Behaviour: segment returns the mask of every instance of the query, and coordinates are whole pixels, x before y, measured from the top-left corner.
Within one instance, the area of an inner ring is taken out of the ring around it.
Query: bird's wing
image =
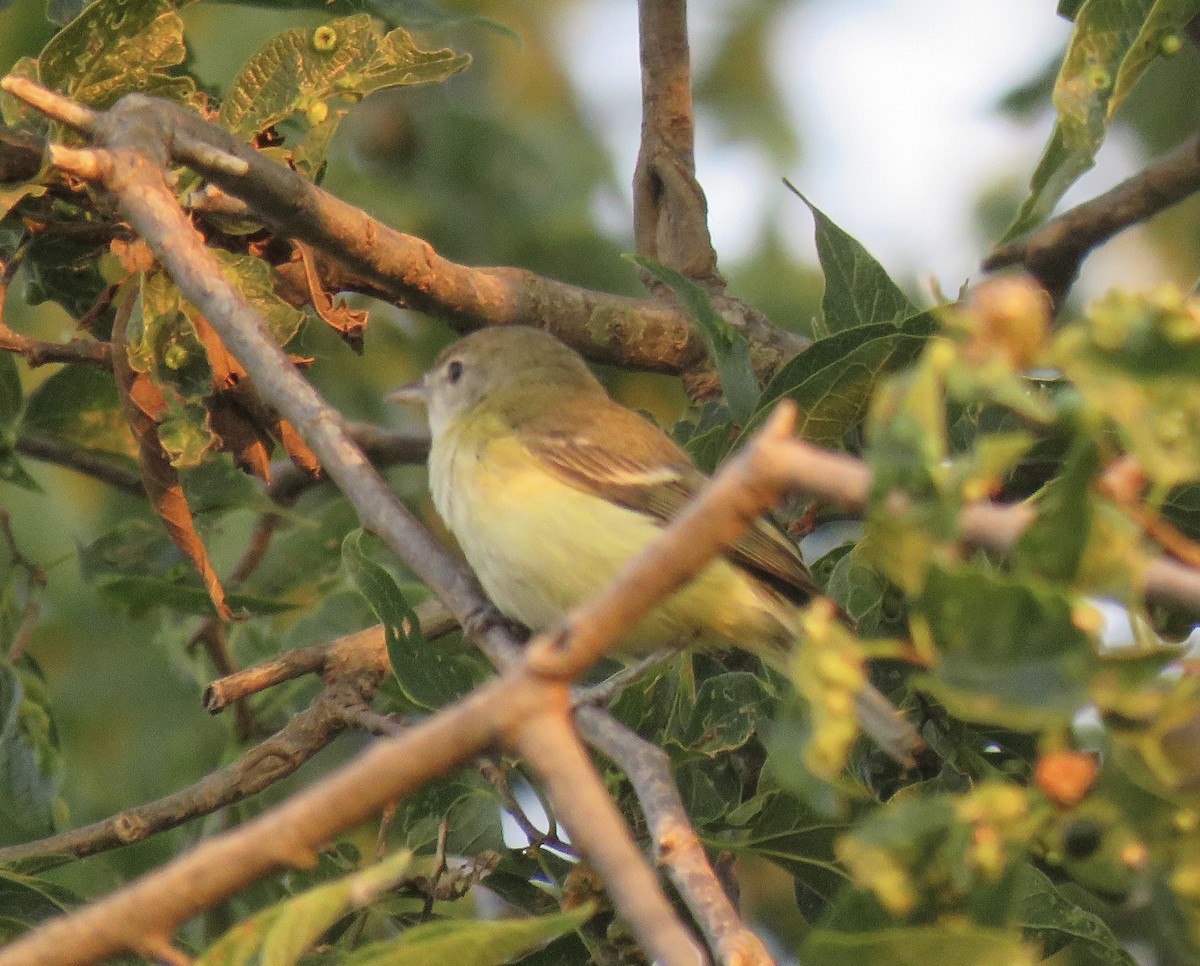
[[[563,482],[665,523],[673,519],[707,481],[685,452],[650,422],[619,405],[596,407],[594,402],[573,412],[558,411],[530,421],[516,428],[525,448]],[[783,595],[799,604],[821,593],[794,543],[772,523],[761,519],[725,556]]]

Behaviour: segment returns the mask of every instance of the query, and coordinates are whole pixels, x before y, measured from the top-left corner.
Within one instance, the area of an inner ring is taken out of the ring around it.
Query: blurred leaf
[[[1025,233],[1045,219],[1069,187],[1094,164],[1094,157],[1103,140],[1111,118],[1149,64],[1161,54],[1165,38],[1178,36],[1190,19],[1200,13],[1199,0],[1087,0],[1079,6],[1071,2],[1065,13],[1074,15],[1075,29],[1055,86],[1054,101],[1058,116],[1051,138],[1031,179],[1031,191],[1002,240],[1007,241]]]
[[[1067,962],[1094,964],[1098,966],[1135,966],[1135,960],[1120,944],[1107,925],[1095,915],[1067,900],[1054,886],[1046,875],[1031,865],[1021,866],[1017,876],[1017,920],[1029,938],[1041,943],[1043,956],[1051,956],[1067,949]]]
[[[1136,457],[1142,470],[1163,489],[1200,479],[1200,327],[1175,293],[1147,297],[1115,292],[1090,307],[1089,319],[1067,326],[1059,334],[1053,346],[1053,361],[1068,375],[1089,410],[1112,420],[1127,450]]]
[[[1165,518],[1191,540],[1200,540],[1200,484],[1191,483],[1172,488],[1164,500],[1160,508]]]
[[[925,926],[898,927],[860,932],[836,932],[822,928],[810,934],[799,951],[799,960],[809,966],[928,966],[932,961],[977,966],[1007,966],[1034,962],[1030,951],[1022,942],[1020,936],[1009,930],[987,928],[959,922]]]
[[[707,348],[720,376],[723,394],[735,420],[743,424],[750,418],[758,405],[760,391],[751,362],[749,344],[743,334],[735,328],[714,309],[709,296],[702,288],[676,271],[641,255],[632,255],[629,259],[669,287],[680,300],[698,325]]]
[[[929,569],[922,594],[912,603],[914,636],[928,632],[941,659],[930,673],[914,677],[914,684],[933,693],[956,716],[969,721],[1003,725],[1023,732],[1067,724],[1088,699],[1087,686],[1097,661],[1091,639],[1073,623],[1073,606],[1064,594],[1037,580],[996,573],[983,564],[971,563],[950,569],[934,564]]]
[[[405,851],[393,855],[376,864],[331,883],[317,887],[262,911],[249,920],[235,925],[194,962],[199,966],[236,966],[254,960],[273,966],[293,966],[329,928],[348,913],[370,904],[397,884],[411,870],[412,854]]]
[[[521,36],[501,23],[486,17],[449,9],[437,0],[367,0],[367,4],[372,11],[392,24],[402,23],[411,30],[420,31],[477,26],[484,27],[503,35],[519,44]]]
[[[79,548],[79,561],[82,578],[92,584],[110,601],[135,618],[162,606],[186,614],[213,616],[214,609],[206,590],[199,585],[197,575],[161,528],[140,520],[130,520],[108,531],[88,545]],[[235,593],[228,596],[229,606],[254,613],[272,614],[285,612],[295,606],[289,602],[245,593]]]
[[[279,504],[274,502],[254,479],[235,467],[231,458],[223,453],[204,461],[198,466],[182,474],[181,478],[186,496],[194,514],[198,518],[206,514],[217,514],[236,509],[248,509],[259,513],[286,514]]]
[[[25,198],[39,198],[45,195],[48,189],[44,186],[28,182],[8,186],[0,184],[0,220],[5,217]]]
[[[435,710],[445,706],[469,690],[475,682],[467,666],[453,653],[439,643],[426,640],[422,634],[418,618],[390,574],[367,556],[363,544],[365,533],[359,528],[347,535],[342,545],[343,562],[356,587],[364,596],[384,628],[393,673],[406,699],[420,709]]]
[[[590,903],[570,911],[538,918],[487,921],[455,920],[428,923],[411,928],[395,939],[372,944],[358,950],[342,961],[343,966],[391,966],[401,962],[406,966],[445,966],[448,962],[460,966],[498,966],[578,928],[595,913],[594,906]]]
[[[1038,503],[1038,515],[1032,524],[1021,534],[1013,554],[1014,568],[1037,574],[1051,581],[1070,582],[1076,574],[1091,533],[1092,514],[1089,496],[1091,485],[1100,468],[1100,455],[1094,443],[1086,438],[1076,442],[1064,465],[1063,472],[1049,484]]]
[[[787,187],[808,206],[814,217],[816,242],[819,260],[825,277],[825,291],[822,303],[822,311],[826,336],[861,326],[885,322],[899,323],[917,313],[916,309],[874,257],[855,239],[839,227],[786,180]]]
[[[127,425],[120,411],[117,390],[112,374],[90,366],[65,366],[44,381],[30,394],[22,423],[23,431],[95,451],[117,454],[135,459],[137,450]]]
[[[183,63],[186,56],[182,21],[168,0],[94,0],[46,45],[39,59],[39,79],[43,85],[67,94],[81,103],[98,108],[110,107],[123,95],[134,91],[184,102],[192,101],[196,91],[191,78],[166,76],[165,70]]]
[[[0,352],[0,435],[9,434],[17,422],[21,412],[23,397],[20,375],[14,354],[8,352]]]
[[[798,405],[797,432],[816,444],[831,446],[839,444],[846,432],[861,424],[866,415],[875,386],[884,374],[910,364],[935,329],[935,322],[931,313],[920,313],[898,324],[878,323],[845,330],[818,340],[783,366],[763,391],[759,409],[746,426],[743,435],[751,433],[760,426],[781,399],[790,398]]]
[[[28,472],[14,451],[6,448],[3,439],[0,439],[0,481],[14,485],[31,492],[40,493],[42,489],[37,482]]]
[[[0,842],[22,841],[53,833],[63,808],[59,798],[62,770],[57,737],[48,702],[49,696],[40,673],[27,657],[19,668],[0,659],[0,819]]]
[[[359,97],[382,88],[439,82],[466,68],[471,59],[448,49],[429,51],[418,49],[409,33],[399,28],[385,34],[381,26],[368,14],[360,14],[332,21],[313,30],[301,28],[288,30],[272,39],[253,56],[233,82],[221,105],[219,122],[237,134],[250,137],[298,113],[307,113],[311,124],[320,124],[329,116],[326,100],[336,96]]]
[[[798,149],[796,134],[772,70],[771,50],[785,5],[778,0],[764,3],[740,4],[729,9],[730,23],[720,37],[720,46],[695,81],[695,96],[707,115],[712,113],[723,130],[723,139],[728,141],[743,140],[783,161],[793,161]]]
[[[48,881],[0,867],[0,943],[8,942],[38,923],[68,910],[81,902],[79,898],[64,888]]]

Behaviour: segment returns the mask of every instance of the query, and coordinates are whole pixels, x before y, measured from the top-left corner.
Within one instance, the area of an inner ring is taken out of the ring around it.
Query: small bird
[[[476,331],[448,347],[422,380],[393,392],[391,401],[425,405],[430,428],[429,485],[437,511],[455,537],[488,596],[505,616],[536,632],[548,628],[611,582],[625,562],[642,551],[707,481],[688,455],[653,423],[613,400],[579,355],[551,335],[531,327],[509,326]],[[623,654],[645,654],[667,647],[740,648],[769,660],[783,658],[795,639],[795,608],[821,594],[795,543],[767,520],[759,520],[739,543],[637,623],[619,644]],[[882,694],[868,684],[856,696],[861,723],[889,753],[908,764],[922,740]]]

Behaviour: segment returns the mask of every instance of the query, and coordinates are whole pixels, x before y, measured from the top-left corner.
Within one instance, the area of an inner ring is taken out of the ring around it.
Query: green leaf
[[[1014,568],[1036,574],[1053,581],[1070,582],[1076,575],[1091,533],[1092,509],[1089,497],[1092,482],[1100,468],[1100,456],[1097,448],[1091,440],[1084,438],[1077,441],[1065,461],[1063,470],[1047,487],[1038,503],[1038,515],[1032,524],[1021,534],[1013,554]]]
[[[749,344],[745,337],[714,309],[707,293],[699,286],[678,272],[643,256],[633,255],[629,259],[669,287],[681,301],[700,328],[701,335],[720,376],[724,397],[735,420],[743,424],[750,419],[758,406],[760,392],[751,361]]]
[[[789,398],[799,406],[797,429],[800,435],[820,445],[832,446],[840,443],[845,433],[861,424],[867,413],[874,390],[882,375],[910,364],[917,356],[937,325],[932,313],[919,313],[899,324],[877,323],[843,331],[818,340],[783,366],[763,391],[759,409],[746,426],[744,434],[749,434],[759,427],[781,399]]]
[[[161,527],[141,520],[129,520],[105,533],[89,544],[78,549],[81,577],[93,585],[108,601],[119,606],[131,616],[139,617],[162,606],[186,614],[210,616],[214,613],[211,600],[195,573]],[[245,593],[232,593],[226,597],[231,608],[267,615],[287,612],[296,606],[291,602]]]
[[[56,301],[73,319],[82,316],[95,304],[108,285],[98,266],[108,245],[99,245],[83,231],[78,238],[50,231],[33,235],[26,248],[23,266],[26,276],[25,299],[31,305],[38,305],[46,301]]]
[[[26,659],[20,668],[0,661],[0,820],[0,842],[31,838],[53,832],[63,808],[59,799],[62,771],[56,731],[51,717],[45,684],[34,665]]]
[[[771,700],[757,676],[746,672],[731,672],[706,679],[701,685],[688,722],[681,739],[689,749],[708,756],[715,756],[741,747],[751,740],[769,715]]]
[[[1075,29],[1055,86],[1054,101],[1057,112],[1056,126],[1032,177],[1030,193],[1002,241],[1008,241],[1032,229],[1048,216],[1068,188],[1091,167],[1113,115],[1149,64],[1162,53],[1164,39],[1178,36],[1189,20],[1200,13],[1200,0],[1088,0],[1076,9],[1073,3],[1067,13],[1074,13]]]
[[[477,920],[451,920],[427,923],[408,930],[395,939],[369,945],[357,951],[342,961],[342,966],[392,966],[400,962],[407,966],[445,966],[448,962],[458,966],[498,966],[578,928],[594,914],[594,906],[589,903],[571,911],[538,918],[487,921]]]
[[[280,346],[286,346],[295,336],[306,319],[305,313],[284,301],[276,294],[273,275],[270,265],[263,260],[250,255],[229,253],[219,249],[212,249],[213,253],[217,258],[226,277],[264,317],[275,340]]]
[[[196,85],[189,77],[170,77],[162,72],[183,62],[186,56],[182,21],[168,0],[96,0],[49,42],[39,58],[39,78],[42,84],[70,95],[73,99],[97,108],[111,107],[122,95],[135,91],[183,102],[193,99]]]
[[[956,716],[965,720],[1000,725],[1024,732],[1066,725],[1088,699],[1087,686],[1097,661],[1091,638],[1072,623],[1073,606],[1068,596],[1037,580],[994,572],[982,563],[969,563],[952,569],[933,564],[927,572],[924,590],[911,606],[923,623],[913,621],[914,635],[926,626],[941,659],[929,674],[915,676],[912,683],[934,694]]]
[[[0,868],[0,943],[8,942],[38,923],[68,910],[72,906],[81,902],[78,897],[53,883],[8,869]]]
[[[822,303],[823,319],[826,333],[834,334],[861,326],[885,322],[897,323],[913,315],[917,310],[874,257],[855,239],[839,227],[785,179],[785,185],[805,203],[813,214],[818,255],[825,278],[825,290]]]
[[[1092,964],[1096,966],[1134,966],[1135,961],[1121,945],[1107,925],[1095,915],[1067,900],[1055,887],[1046,875],[1031,865],[1024,865],[1017,872],[1017,920],[1024,930],[1027,937],[1041,943],[1043,956],[1051,956],[1068,949],[1068,962]]]
[[[19,370],[14,355],[8,352],[0,352],[0,436],[5,431],[11,431],[16,424],[21,412],[23,395]]]
[[[0,481],[14,485],[31,492],[38,493],[42,492],[41,486],[37,482],[35,478],[30,475],[14,451],[0,449]]]
[[[88,366],[65,366],[43,382],[30,394],[22,423],[22,432],[53,439],[88,450],[119,454],[135,460],[136,450],[128,426],[121,414],[116,386],[112,373]]]
[[[709,843],[716,848],[750,852],[768,859],[785,869],[795,878],[797,898],[806,917],[812,919],[821,913],[848,884],[848,877],[834,855],[833,842],[849,828],[846,824],[817,814],[799,799],[773,789],[728,814],[727,818],[734,831],[733,840]]]
[[[293,898],[277,904],[234,926],[195,961],[198,966],[238,966],[255,958],[265,966],[293,966],[329,928],[349,912],[368,905],[394,886],[410,871],[412,854],[403,850],[359,872],[307,891]]]
[[[418,49],[409,33],[399,28],[385,34],[383,28],[367,13],[331,21],[315,30],[296,28],[277,35],[251,57],[231,86],[221,105],[220,123],[241,136],[251,136],[297,113],[306,113],[315,125],[328,118],[329,110],[318,106],[335,96],[359,97],[382,88],[440,82],[466,68],[471,59],[448,49],[430,51]]]
[[[444,706],[467,691],[475,681],[466,666],[452,653],[436,642],[427,641],[423,636],[417,616],[388,571],[368,557],[363,545],[365,534],[361,528],[347,535],[342,545],[343,563],[356,587],[366,600],[384,628],[388,651],[393,673],[406,699],[419,708],[433,710]]]
[[[927,966],[931,963],[969,964],[973,966],[1007,966],[1011,964],[1033,962],[1029,951],[1014,931],[982,927],[963,922],[935,925],[891,928],[860,932],[838,932],[821,929],[810,934],[799,951],[799,961],[809,966]]]
[[[23,200],[27,197],[32,198],[39,198],[45,195],[48,189],[44,186],[28,182],[6,186],[0,184],[0,219],[4,218]]]

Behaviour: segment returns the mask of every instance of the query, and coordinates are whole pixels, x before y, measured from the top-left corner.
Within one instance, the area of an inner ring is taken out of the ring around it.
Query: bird
[[[547,630],[611,582],[623,565],[643,550],[704,486],[708,479],[679,445],[647,418],[613,400],[579,354],[552,335],[535,327],[514,325],[479,329],[447,347],[422,379],[392,392],[391,401],[425,406],[431,437],[427,474],[433,503],[492,603],[507,618],[535,631]],[[823,595],[794,541],[771,520],[758,519],[740,541],[632,627],[617,645],[620,653],[637,656],[668,648],[742,649],[779,665],[795,641],[797,608]],[[865,681],[854,697],[861,724],[892,756],[908,766],[923,741],[884,695]]]

